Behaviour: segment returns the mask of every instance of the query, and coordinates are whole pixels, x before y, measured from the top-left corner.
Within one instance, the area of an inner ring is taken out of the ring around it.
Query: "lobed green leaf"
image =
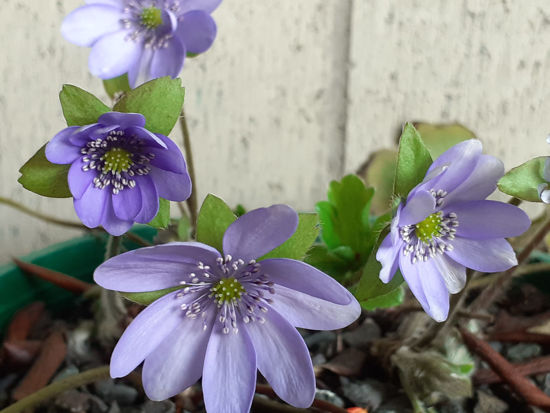
[[[119,292],[122,296],[131,301],[143,305],[148,305],[160,298],[169,293],[183,288],[183,286],[176,286],[178,287],[173,287],[161,290],[154,291],[148,292],[132,293],[126,292]]]
[[[104,80],[103,81],[104,88],[108,95],[113,99],[121,92],[125,93],[131,90],[128,79],[128,75],[125,74],[118,77],[110,79]]]
[[[54,164],[48,161],[45,155],[45,149],[46,145],[44,145],[18,170],[21,174],[18,181],[23,187],[30,191],[43,196],[55,198],[67,198],[72,197],[68,184],[67,176],[71,165],[62,165]]]
[[[403,132],[400,139],[394,187],[394,195],[401,198],[406,198],[409,192],[424,179],[427,171],[432,163],[432,158],[420,135],[411,123],[407,123],[404,128]]]
[[[539,196],[538,187],[541,184],[549,184],[544,180],[543,175],[544,168],[547,157],[538,157],[528,161],[521,165],[511,170],[507,173],[499,180],[498,185],[499,190],[507,194],[526,201],[535,202],[542,202]]]
[[[168,227],[170,223],[170,201],[159,197],[159,209],[157,215],[147,224],[153,227],[159,229],[164,229]]]
[[[68,126],[81,126],[96,123],[99,117],[103,114],[110,111],[110,108],[107,106],[96,97],[90,93],[82,89],[72,85],[65,84],[62,89],[59,95],[63,113]]]
[[[168,77],[162,77],[145,83],[137,88],[129,91],[116,103],[113,109],[115,111],[131,113],[141,113],[146,119],[146,127],[149,131],[167,136],[171,132],[179,117],[183,106],[185,90],[181,85],[181,80]]]
[[[237,219],[230,207],[221,199],[212,194],[208,194],[203,203],[200,209],[197,221],[196,237],[198,241],[216,248],[219,252],[223,254],[223,236],[228,227]]]

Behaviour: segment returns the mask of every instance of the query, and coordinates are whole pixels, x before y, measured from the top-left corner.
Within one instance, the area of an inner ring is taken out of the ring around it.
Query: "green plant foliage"
[[[407,123],[404,128],[403,132],[400,139],[394,188],[394,194],[398,197],[405,198],[412,189],[424,179],[427,171],[432,163],[432,158],[420,135],[411,123]]]
[[[122,296],[129,300],[142,305],[148,305],[165,295],[171,292],[184,288],[184,286],[176,286],[178,287],[173,287],[161,290],[154,291],[148,292],[132,293],[126,292],[119,292]]]
[[[81,126],[96,123],[99,117],[103,114],[110,111],[110,108],[93,95],[86,91],[75,86],[66,84],[63,87],[59,95],[63,113],[68,126]]]
[[[467,128],[457,123],[451,124],[441,124],[419,123],[415,123],[415,127],[417,131],[421,136],[432,158],[435,159],[451,147],[465,140],[476,138],[475,134]]]
[[[60,165],[51,163],[46,159],[45,152],[45,144],[21,167],[19,171],[21,175],[18,181],[24,188],[37,194],[48,197],[57,198],[67,198],[72,196],[69,189],[67,177],[70,165]]]
[[[295,233],[285,242],[259,259],[276,258],[286,258],[298,260],[303,260],[307,253],[318,236],[319,233],[318,218],[317,214],[305,213],[299,213],[299,222]]]
[[[351,248],[346,246],[339,247],[331,251],[325,245],[319,244],[313,246],[308,252],[304,261],[309,264],[330,275],[337,280],[341,282],[350,275],[350,269],[354,264],[354,258],[355,254]]]
[[[542,202],[538,193],[538,186],[541,184],[548,184],[543,177],[544,166],[547,157],[536,157],[517,167],[512,169],[501,178],[498,183],[498,187],[502,192],[526,201],[535,202]]]
[[[189,218],[186,216],[182,216],[177,222],[177,231],[178,239],[181,241],[189,241],[191,238],[191,224]]]
[[[331,182],[328,193],[328,201],[322,201],[317,203],[316,207],[322,227],[322,238],[327,247],[331,250],[344,245],[349,247],[355,252],[361,255],[368,254],[368,249],[372,244],[370,234],[371,230],[369,222],[370,212],[370,204],[374,194],[374,189],[365,187],[364,183],[355,175],[348,175],[339,182],[335,181]]]
[[[106,92],[112,99],[116,97],[119,93],[123,92],[127,92],[131,90],[129,83],[127,73],[118,77],[110,79],[103,80],[103,84]]]
[[[223,235],[231,223],[237,218],[229,206],[221,199],[210,193],[205,199],[200,209],[197,221],[196,237],[198,241],[216,248],[219,252],[223,254]]]
[[[387,293],[373,297],[365,301],[360,302],[362,308],[369,311],[374,310],[380,308],[389,308],[397,306],[402,303],[404,299],[405,291],[402,285]]]
[[[159,209],[157,215],[147,224],[153,227],[159,229],[164,229],[168,227],[170,223],[170,201],[159,197]]]
[[[146,122],[145,127],[152,132],[167,135],[171,132],[179,117],[183,106],[185,91],[181,84],[181,80],[168,77],[163,77],[145,83],[137,88],[129,91],[116,103],[113,109],[115,111],[131,113],[140,113],[145,116]]]

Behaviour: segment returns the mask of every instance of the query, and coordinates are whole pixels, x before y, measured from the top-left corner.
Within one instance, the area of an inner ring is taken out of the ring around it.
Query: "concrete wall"
[[[545,0],[527,0],[522,2],[482,0],[226,0],[214,14],[219,26],[219,36],[212,49],[201,57],[188,60],[182,75],[197,167],[199,199],[211,191],[233,204],[241,201],[250,208],[283,201],[305,211],[324,197],[328,182],[356,169],[372,150],[391,146],[403,121],[460,122],[473,129],[485,143],[487,152],[502,158],[509,168],[531,157],[549,152],[544,139],[550,130],[550,3]],[[36,210],[67,219],[76,219],[70,200],[51,200],[26,192],[17,182],[19,168],[42,144],[65,126],[57,98],[62,83],[73,83],[107,100],[100,82],[87,73],[87,50],[67,43],[58,32],[62,19],[69,11],[84,3],[80,0],[4,0],[0,10],[2,55],[0,66],[0,196],[8,196]],[[43,223],[0,205],[0,262],[79,233]],[[181,143],[179,131],[171,137]]]

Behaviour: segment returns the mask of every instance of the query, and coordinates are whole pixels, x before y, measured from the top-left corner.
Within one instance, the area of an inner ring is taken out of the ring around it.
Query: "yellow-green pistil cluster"
[[[220,305],[227,303],[236,301],[240,299],[242,294],[246,291],[239,281],[232,277],[230,278],[222,279],[210,290],[217,303]]]
[[[119,173],[124,171],[125,173],[133,164],[131,154],[127,151],[121,148],[114,148],[111,149],[103,155],[104,164],[103,171],[104,173],[108,172]]]
[[[442,212],[438,212],[430,215],[422,221],[415,225],[416,229],[415,230],[416,235],[420,240],[426,244],[429,244],[433,237],[438,237],[442,235],[440,230],[441,226],[442,218]]]
[[[158,8],[154,7],[144,8],[141,15],[141,24],[150,29],[154,29],[158,27],[162,24],[162,11]]]

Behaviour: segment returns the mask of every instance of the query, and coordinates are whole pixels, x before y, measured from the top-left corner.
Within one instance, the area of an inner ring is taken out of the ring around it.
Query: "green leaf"
[[[417,123],[414,125],[421,136],[432,158],[435,159],[451,147],[465,140],[476,138],[475,134],[467,128],[457,123],[451,124],[441,124]]]
[[[412,124],[407,123],[404,128],[400,141],[395,179],[394,190],[394,194],[399,197],[405,198],[412,189],[424,179],[427,171],[432,163],[432,159],[421,137]]]
[[[135,293],[123,292],[119,292],[122,296],[129,300],[142,305],[148,305],[160,298],[169,293],[183,288],[183,286],[178,286],[156,291]]]
[[[103,114],[110,111],[110,108],[89,92],[75,86],[66,84],[63,87],[59,95],[64,117],[65,117],[68,126],[81,126],[96,123],[99,117]]]
[[[65,198],[72,197],[68,184],[67,177],[69,169],[71,165],[60,165],[51,163],[46,159],[45,152],[45,145],[37,151],[20,169],[21,177],[17,180],[26,189],[40,195],[55,198]]]
[[[163,77],[145,83],[137,88],[127,92],[115,105],[113,109],[115,111],[133,113],[140,113],[145,116],[146,122],[145,127],[152,132],[167,135],[171,132],[179,117],[183,106],[185,91],[181,84],[181,80],[168,77]]]
[[[343,246],[331,251],[324,245],[314,245],[308,252],[304,261],[305,262],[328,274],[339,281],[343,280],[347,273],[351,271],[355,265],[353,257],[354,254],[351,248]],[[351,256],[347,255],[351,252]],[[337,250],[340,253],[336,253]]]
[[[147,224],[155,228],[164,229],[168,227],[170,223],[170,201],[159,197],[159,209],[157,215]]]
[[[276,258],[286,258],[298,260],[303,260],[307,252],[315,241],[319,233],[318,218],[317,214],[305,213],[299,213],[299,222],[295,233],[285,242],[259,259]]]
[[[400,286],[395,289],[385,294],[374,297],[366,301],[360,303],[362,307],[366,310],[371,311],[380,308],[389,308],[394,307],[399,305],[403,302],[405,294],[404,287]]]
[[[549,184],[544,180],[543,175],[544,168],[547,157],[537,157],[511,170],[502,177],[498,183],[498,187],[502,192],[520,199],[532,202],[542,202],[538,193],[538,186],[541,184]]]
[[[363,182],[355,175],[348,175],[339,182],[335,181],[331,182],[328,193],[328,201],[322,201],[316,204],[322,229],[322,239],[329,249],[334,249],[343,245],[351,247],[354,251],[360,254],[368,254],[369,237],[370,233],[369,219],[370,203],[375,191],[371,188],[366,188]]]
[[[397,151],[388,149],[383,149],[372,153],[368,161],[363,175],[366,185],[371,186],[376,190],[372,201],[371,209],[372,213],[378,215],[384,213],[391,207],[394,187],[395,173],[397,162]]]
[[[229,206],[221,199],[209,193],[205,199],[198,214],[196,234],[197,241],[207,244],[215,248],[223,254],[223,236],[229,225],[235,221],[236,217]]]
[[[103,80],[103,84],[106,92],[112,99],[116,97],[119,93],[123,92],[127,92],[131,90],[129,83],[127,73],[118,77],[110,79]]]

